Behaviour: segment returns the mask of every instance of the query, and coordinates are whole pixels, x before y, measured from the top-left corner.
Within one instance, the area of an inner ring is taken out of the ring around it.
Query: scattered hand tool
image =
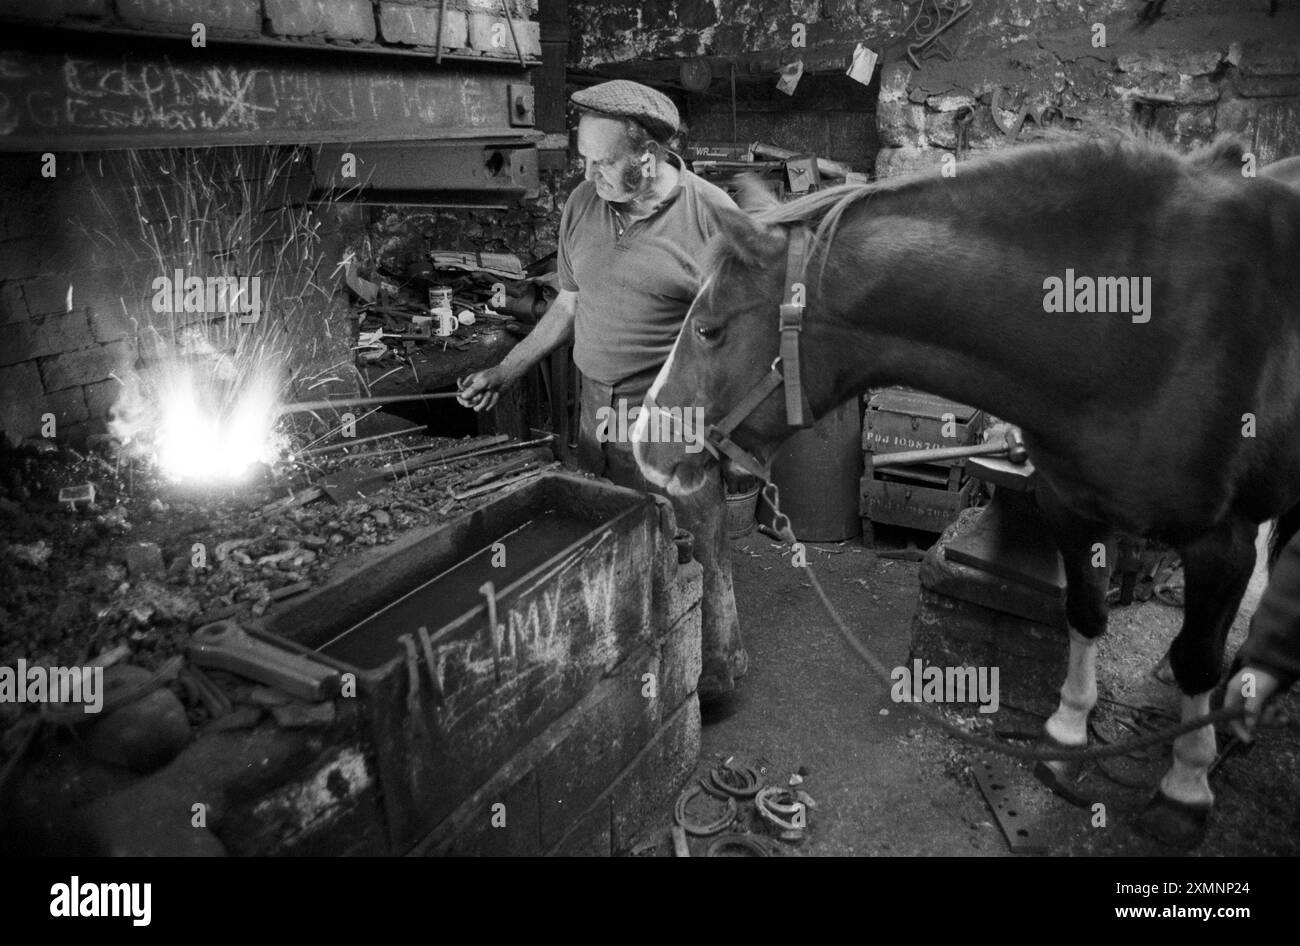
[[[1008,428],[1002,443],[992,441],[977,445],[914,450],[872,455],[871,462],[874,469],[935,462],[969,457],[1006,455],[1013,463],[1024,463],[1028,455],[1018,431],[1013,428]]]
[[[189,646],[189,656],[194,665],[225,670],[278,688],[299,699],[314,703],[331,697],[339,690],[340,676],[338,671],[302,655],[278,648],[257,639],[247,633],[234,622],[226,620],[206,625],[194,631]]]
[[[521,472],[539,464],[541,462],[531,457],[523,457],[508,462],[495,467],[464,483],[465,488],[474,488],[505,476]]]
[[[364,469],[351,468],[337,470],[326,474],[316,481],[317,487],[334,503],[341,505],[349,500],[360,498],[381,488],[386,480],[386,474]]]
[[[688,841],[685,830],[679,825],[675,824],[671,826],[670,831],[673,844],[675,857],[690,857],[690,853]]]
[[[346,438],[340,442],[325,446],[306,449],[298,453],[299,457],[313,456],[334,451],[407,434],[420,434],[425,432],[425,427],[417,425],[383,434],[379,434],[362,438]]]
[[[541,467],[535,468],[526,472],[475,488],[462,491],[451,491],[452,499],[463,500],[504,488],[534,477],[543,472],[558,467],[559,463],[554,463]]]
[[[1048,849],[1045,841],[1038,834],[1022,812],[1023,806],[1008,786],[1010,779],[990,758],[977,758],[972,765],[972,773],[978,786],[1004,835],[1010,851],[1020,854],[1046,854]]]

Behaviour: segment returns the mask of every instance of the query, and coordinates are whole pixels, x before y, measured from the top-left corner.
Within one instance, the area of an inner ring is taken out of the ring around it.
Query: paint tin
[[[429,305],[432,310],[446,309],[451,310],[453,301],[453,291],[451,287],[447,286],[433,286],[428,290]]]

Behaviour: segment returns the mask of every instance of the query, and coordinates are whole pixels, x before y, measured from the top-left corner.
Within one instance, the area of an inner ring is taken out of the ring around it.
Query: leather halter
[[[778,329],[780,333],[780,350],[765,376],[715,425],[710,425],[704,435],[703,446],[717,459],[728,458],[740,469],[764,481],[770,480],[770,472],[766,464],[733,441],[730,436],[770,394],[784,385],[787,424],[791,427],[804,428],[812,426],[815,420],[802,383],[799,340],[803,327],[806,291],[804,281],[809,230],[804,225],[790,229],[783,301],[779,308]],[[648,394],[644,402],[646,408],[660,415],[669,414]]]
[[[705,446],[720,461],[723,454],[742,470],[765,481],[771,477],[767,465],[733,441],[730,436],[771,393],[784,385],[787,426],[798,428],[811,427],[815,420],[802,383],[799,341],[805,312],[806,286],[804,282],[809,231],[804,225],[790,229],[783,301],[779,308],[780,349],[767,374],[715,425],[710,426],[705,435]]]

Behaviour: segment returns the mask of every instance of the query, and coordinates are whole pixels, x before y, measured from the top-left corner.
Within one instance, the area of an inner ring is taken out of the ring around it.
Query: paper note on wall
[[[778,90],[792,96],[804,70],[804,65],[801,59],[780,68],[780,78],[777,84]]]
[[[869,85],[879,56],[863,44],[858,43],[854,51],[851,64],[845,75],[864,85]]]

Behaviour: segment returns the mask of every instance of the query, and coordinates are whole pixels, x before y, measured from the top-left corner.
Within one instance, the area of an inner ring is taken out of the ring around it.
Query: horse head
[[[723,216],[703,267],[704,277],[668,359],[649,392],[632,435],[635,457],[648,480],[676,495],[692,494],[703,482],[709,466],[721,460],[746,473],[766,478],[770,456],[792,432],[784,391],[792,374],[781,362],[779,325],[787,284],[787,261],[793,232],[790,226],[765,221],[765,216],[736,211]],[[799,333],[799,362],[805,367],[824,362],[817,352],[827,341],[813,318]],[[804,373],[799,398],[806,396],[813,409],[800,426],[808,425],[827,393],[826,379]],[[750,185],[741,200],[764,210],[777,206],[769,196],[765,202]]]

